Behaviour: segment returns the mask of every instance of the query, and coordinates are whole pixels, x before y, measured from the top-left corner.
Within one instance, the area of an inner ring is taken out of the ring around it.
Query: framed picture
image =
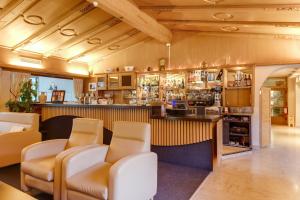
[[[92,92],[97,90],[97,83],[89,83],[89,91],[91,91]]]
[[[65,90],[54,90],[52,91],[51,102],[54,103],[62,103],[64,102],[65,94]]]

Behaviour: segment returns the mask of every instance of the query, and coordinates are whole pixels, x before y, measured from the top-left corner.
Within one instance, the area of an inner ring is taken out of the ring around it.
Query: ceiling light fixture
[[[76,29],[66,28],[64,29],[59,29],[61,35],[69,37],[74,36],[78,35],[77,34],[75,30]]]
[[[225,26],[220,28],[222,29],[220,30],[227,32],[235,32],[239,30],[239,28],[234,26]]]
[[[99,38],[89,38],[87,41],[88,44],[98,45],[102,43],[102,40]]]
[[[91,3],[95,6],[93,7],[97,7],[98,6],[98,2],[96,1],[94,1]]]
[[[217,4],[223,1],[224,0],[202,0],[205,2],[211,4]]]
[[[107,48],[112,51],[120,49],[121,46],[119,45],[112,45]]]
[[[22,15],[24,22],[31,25],[44,25],[45,23],[42,17],[37,15],[27,15],[29,16]]]
[[[228,13],[220,12],[213,14],[213,16],[212,17],[217,20],[222,20],[223,21],[228,20],[233,18],[233,15]]]
[[[11,62],[12,65],[15,65],[23,67],[33,68],[38,69],[42,69],[44,68],[42,64],[42,61],[38,59],[25,57],[21,56],[20,55],[19,59],[17,59]]]

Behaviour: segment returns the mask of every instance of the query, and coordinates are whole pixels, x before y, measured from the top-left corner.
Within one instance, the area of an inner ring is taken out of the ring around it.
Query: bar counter
[[[197,143],[213,139],[214,135],[214,129],[222,117],[217,115],[189,116],[151,116],[151,112],[152,106],[144,106],[120,104],[104,105],[95,105],[73,104],[52,104],[35,104],[40,110],[42,121],[44,121],[53,117],[63,115],[71,115],[80,117],[84,117],[100,119],[104,121],[104,128],[112,131],[114,121],[137,121],[150,123],[152,132],[152,144],[160,146],[169,146],[190,144]]]
[[[114,121],[129,121],[146,122],[151,124],[151,138],[152,150],[158,152],[160,160],[168,161],[190,166],[193,167],[199,167],[211,170],[216,162],[219,163],[221,157],[222,139],[222,117],[217,115],[189,116],[161,116],[153,114],[153,106],[142,106],[121,104],[105,105],[62,104],[35,104],[35,108],[40,113],[43,122],[53,119],[59,116],[71,116],[93,118],[103,120],[104,126],[105,129],[112,133]]]

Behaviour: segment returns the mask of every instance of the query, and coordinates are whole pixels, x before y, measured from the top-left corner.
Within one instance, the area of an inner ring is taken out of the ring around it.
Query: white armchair
[[[103,144],[103,121],[94,119],[80,118],[75,118],[73,122],[72,132],[69,139],[59,139],[46,141],[34,144],[25,148],[22,152],[21,173],[21,189],[24,191],[28,191],[33,188],[54,195],[54,200],[59,200],[61,195],[60,193],[61,183],[61,175],[62,161],[68,154],[92,147],[96,144]]]
[[[0,112],[0,167],[3,167],[21,162],[21,152],[23,148],[34,143],[41,141],[41,135],[39,131],[39,115],[34,113],[24,113],[4,112]]]
[[[62,177],[61,200],[94,200],[98,199],[111,200],[148,200],[153,198],[157,191],[157,154],[150,152],[150,125],[145,123],[133,122],[115,122],[112,140],[110,146],[97,146],[78,152],[66,156],[63,162],[62,173]]]

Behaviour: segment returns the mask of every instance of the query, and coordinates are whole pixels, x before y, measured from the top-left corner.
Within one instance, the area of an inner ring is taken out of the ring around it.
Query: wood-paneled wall
[[[171,68],[175,69],[182,68],[188,68],[199,67],[203,61],[207,62],[209,66],[213,65],[217,66],[230,65],[252,64],[262,65],[300,63],[299,53],[300,55],[300,45],[294,40],[272,38],[256,37],[248,35],[207,35],[197,32],[178,31],[173,33],[173,38],[171,48]],[[94,67],[94,72],[99,73],[104,71],[106,67],[110,67],[114,68],[119,67],[123,70],[123,66],[130,65],[134,65],[138,71],[143,71],[150,67],[153,69],[158,69],[159,59],[163,57],[168,58],[168,47],[164,44],[157,42],[154,40],[149,40],[116,53],[110,56],[105,58]]]
[[[213,135],[214,131],[215,123],[197,121],[179,120],[155,119],[150,119],[150,109],[146,108],[127,108],[97,107],[63,106],[54,107],[52,106],[43,106],[42,109],[42,119],[43,121],[56,116],[65,115],[71,115],[90,118],[94,118],[99,119],[104,121],[104,127],[113,132],[113,121],[131,121],[146,122],[151,124],[152,140],[152,145],[165,146],[170,146],[183,145],[197,143],[213,139]]]

